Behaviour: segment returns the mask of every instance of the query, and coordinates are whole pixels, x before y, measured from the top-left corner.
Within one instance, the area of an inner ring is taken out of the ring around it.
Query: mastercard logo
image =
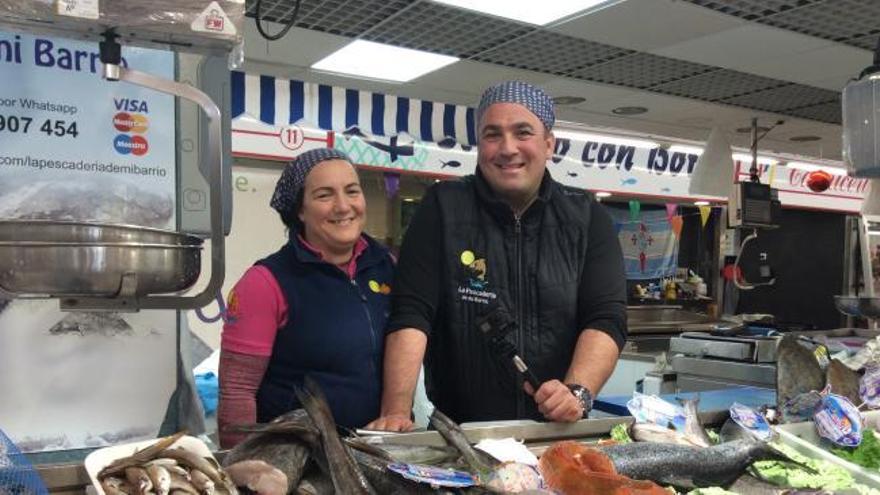
[[[149,147],[148,142],[143,137],[139,136],[118,135],[114,140],[114,149],[120,154],[126,155],[131,154],[137,156],[142,156],[148,153]]]
[[[149,126],[148,124],[148,120],[145,116],[138,114],[132,114],[125,112],[118,112],[113,118],[113,124],[116,130],[123,132],[142,133],[146,132]]]

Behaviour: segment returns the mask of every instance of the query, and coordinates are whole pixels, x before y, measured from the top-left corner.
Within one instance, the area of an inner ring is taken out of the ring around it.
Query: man
[[[585,417],[595,396],[613,371],[626,337],[625,280],[622,252],[610,217],[589,193],[561,186],[552,179],[545,165],[554,152],[555,139],[551,131],[556,117],[552,101],[541,89],[523,82],[509,81],[487,89],[477,110],[478,172],[460,181],[438,183],[428,191],[410,225],[401,250],[386,343],[381,416],[367,427],[395,431],[411,430],[410,411],[420,365],[425,357],[428,394],[435,406],[458,422],[526,418],[571,422]],[[501,308],[513,317],[515,330],[504,336],[541,382],[537,390],[528,385],[510,364],[510,356],[499,356],[475,324],[494,308]]]

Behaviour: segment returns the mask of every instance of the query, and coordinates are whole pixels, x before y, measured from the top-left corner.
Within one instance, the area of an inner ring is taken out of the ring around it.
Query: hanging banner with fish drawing
[[[175,110],[174,97],[126,83],[103,81],[97,43],[0,32],[0,161],[0,218],[39,218],[98,221],[164,228],[174,226],[175,202]],[[123,65],[174,80],[174,54],[166,51],[122,47]]]
[[[232,153],[237,156],[286,161],[309,149],[323,145],[348,151],[359,165],[439,177],[452,177],[471,174],[476,166],[476,137],[474,109],[470,107],[233,71],[231,78],[232,108]],[[556,146],[548,167],[556,181],[573,187],[636,197],[688,202],[702,199],[720,201],[725,198],[696,196],[688,192],[690,177],[697,165],[700,151],[663,144],[650,137],[615,136],[608,130],[569,130],[560,125],[554,131]],[[777,166],[773,181],[774,187],[783,186],[780,197],[784,205],[858,212],[868,179],[835,180],[830,191],[815,193],[806,186],[806,171]],[[784,179],[792,183],[779,184]]]
[[[175,107],[173,97],[121,82],[112,83],[101,80],[97,43],[0,32],[0,218],[29,218],[94,221],[173,229],[176,223]],[[0,427],[25,452],[93,448],[133,440],[156,438],[177,383],[177,313],[173,311],[145,311],[123,314],[112,313],[60,312],[57,300],[0,299]],[[123,65],[174,80],[175,64],[172,52],[122,47]]]
[[[622,208],[606,206],[618,230],[618,236],[623,252],[627,279],[634,280],[656,279],[674,275],[676,269],[678,256],[678,240],[664,210],[641,210],[637,221],[631,220],[631,210]]]

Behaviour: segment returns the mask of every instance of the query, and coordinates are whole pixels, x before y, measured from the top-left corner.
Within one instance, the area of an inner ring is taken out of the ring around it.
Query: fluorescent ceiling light
[[[534,1],[526,0],[435,0],[435,2],[506,18],[534,25],[543,25],[579,12],[608,2],[610,0],[555,0],[542,2],[537,6]]]
[[[633,139],[577,132],[565,130],[554,130],[553,133],[557,138],[566,138],[578,141],[591,141],[629,146],[633,146],[639,148],[646,148],[650,149],[658,146],[657,143],[647,140]]]
[[[813,164],[801,162],[789,162],[785,165],[789,168],[802,170],[809,171],[813,171],[822,170],[832,175],[847,175],[847,171],[842,168],[829,166],[825,166],[825,167]]]
[[[752,157],[750,154],[738,153],[733,153],[732,157],[736,161],[743,162],[750,165],[752,161]],[[756,161],[760,164],[774,165],[778,163],[778,160],[771,158],[762,156],[758,156]]]
[[[599,198],[609,197],[613,194],[612,193],[604,191],[599,191],[595,193],[595,196]]]
[[[669,151],[674,152],[679,152],[689,154],[700,155],[703,153],[703,149],[698,147],[682,145],[673,145],[669,147]]]
[[[310,66],[312,69],[350,76],[397,82],[406,82],[460,60],[454,57],[398,47],[362,40],[356,40]]]
[[[694,202],[694,205],[699,206],[706,206],[710,204],[710,202],[708,201],[700,200]]]

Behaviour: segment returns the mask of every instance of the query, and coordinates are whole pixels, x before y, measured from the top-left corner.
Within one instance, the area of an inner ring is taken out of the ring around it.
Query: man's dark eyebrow
[[[529,122],[518,122],[514,124],[513,123],[513,127],[518,130],[527,129],[531,130],[535,127]],[[481,133],[483,133],[489,130],[493,131],[497,131],[501,129],[501,126],[493,124],[489,124],[484,126]]]

